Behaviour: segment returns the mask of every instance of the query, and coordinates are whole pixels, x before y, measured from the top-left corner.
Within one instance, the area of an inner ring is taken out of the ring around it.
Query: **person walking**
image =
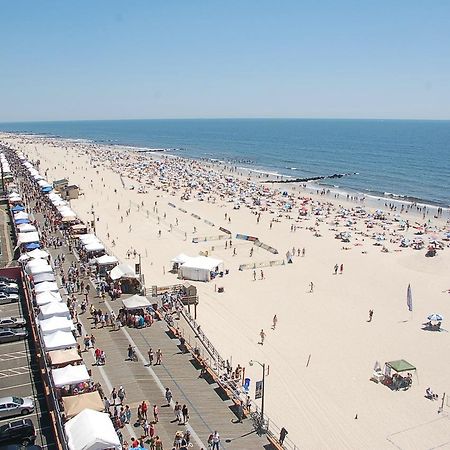
[[[147,413],[148,407],[144,399],[141,404],[141,415],[143,420],[147,420]]]
[[[266,336],[264,331],[265,330],[261,329],[260,334],[260,344],[263,345],[264,343],[265,336]]]
[[[150,347],[148,351],[149,364],[147,365],[151,366],[153,364],[154,354],[154,353],[151,347]]]
[[[121,405],[122,405],[124,400],[126,396],[126,394],[125,390],[122,385],[119,388],[117,395],[119,399]]]
[[[371,308],[369,311],[369,317],[368,322],[371,322],[373,317],[373,311]]]
[[[344,266],[342,263],[340,266],[340,274],[342,275],[344,270]]]
[[[212,437],[211,442],[212,440],[212,445],[211,449],[214,450],[219,450],[220,448],[220,436],[217,430],[213,433]]]
[[[336,263],[334,267],[334,274],[336,275],[338,272],[339,267],[337,263]]]
[[[154,404],[153,407],[153,411],[154,423],[158,423],[159,420],[158,415],[159,417],[159,412],[158,408],[156,404]]]
[[[162,357],[162,353],[161,349],[158,349],[156,352],[156,361],[155,365],[161,365]]]
[[[187,424],[189,419],[189,411],[187,405],[184,404],[182,408],[182,410],[183,424]]]
[[[312,281],[310,283],[310,291],[308,292],[313,293],[314,287],[314,285]]]
[[[167,402],[167,406],[171,406],[170,405],[172,398],[172,394],[169,388],[167,386],[165,393],[165,397]]]
[[[274,315],[273,320],[272,329],[275,330],[276,328],[276,327],[278,320],[277,315]]]

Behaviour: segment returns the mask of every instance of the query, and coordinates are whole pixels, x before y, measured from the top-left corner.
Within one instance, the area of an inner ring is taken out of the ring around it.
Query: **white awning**
[[[92,242],[85,245],[85,248],[86,252],[93,252],[105,250],[105,249],[104,245],[99,242]]]
[[[145,308],[151,305],[150,301],[147,298],[143,296],[138,295],[134,295],[130,297],[122,300],[123,306],[127,309],[136,309]]]
[[[80,365],[68,365],[64,367],[60,368],[53,369],[51,370],[53,380],[56,387],[60,387],[68,385],[72,385],[81,383],[90,379],[86,366],[84,364]]]
[[[47,291],[59,292],[59,289],[56,282],[42,282],[44,283],[40,283],[34,287],[35,294],[36,294]]]
[[[43,334],[50,334],[56,331],[71,331],[75,329],[72,321],[66,317],[54,316],[47,319],[39,321],[39,326]]]
[[[77,346],[77,343],[72,333],[73,332],[61,331],[56,331],[56,332],[43,336],[44,344],[46,351],[67,348],[72,348]]]
[[[136,279],[137,277],[136,273],[134,271],[129,265],[125,264],[120,264],[112,269],[109,274],[112,280],[117,280],[123,278],[132,278]]]
[[[69,310],[67,306],[64,302],[51,302],[40,307],[40,311],[39,318],[41,320],[47,319],[54,316],[58,316],[70,318],[70,314]]]
[[[114,256],[104,254],[106,255],[96,258],[95,262],[99,265],[110,265],[118,263],[118,259]]]
[[[28,232],[26,233],[18,233],[17,238],[17,245],[27,244],[28,243],[39,242],[40,238],[38,232]]]
[[[56,292],[46,291],[36,295],[36,303],[38,306],[42,306],[50,303],[57,302],[62,302],[63,300],[60,294]]]
[[[64,425],[66,434],[68,441],[68,446],[70,450],[93,450],[114,449],[121,450],[121,445],[118,436],[113,426],[110,418],[108,414],[89,409],[85,409]]]

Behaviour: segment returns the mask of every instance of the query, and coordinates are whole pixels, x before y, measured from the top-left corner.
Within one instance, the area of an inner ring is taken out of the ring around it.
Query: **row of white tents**
[[[20,256],[24,271],[33,283],[34,300],[39,308],[39,314],[36,321],[45,350],[53,362],[57,354],[60,361],[66,361],[64,367],[52,366],[50,375],[56,388],[71,386],[90,381],[90,376],[86,366],[78,356],[76,340],[74,336],[74,326],[69,310],[60,293],[48,253],[40,249],[36,249]],[[108,415],[102,412],[101,399],[96,391],[62,398],[66,413],[71,410],[70,419],[64,425],[69,450],[86,450],[121,449],[121,443]],[[58,211],[63,221],[69,221],[76,220],[76,215],[59,195],[50,191],[52,187],[33,167],[23,155],[19,155],[23,165],[28,169],[30,175],[41,189],[42,195],[47,195],[53,205]],[[21,242],[27,242],[34,233],[39,237],[36,229],[24,226],[20,229],[19,238]],[[92,240],[86,245],[99,244]],[[85,406],[90,404],[94,409]]]

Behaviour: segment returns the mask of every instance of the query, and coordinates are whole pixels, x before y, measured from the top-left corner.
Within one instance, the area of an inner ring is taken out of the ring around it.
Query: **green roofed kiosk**
[[[391,361],[385,363],[383,384],[384,384],[393,390],[406,390],[410,388],[412,384],[412,376],[411,372],[416,371],[416,367],[411,364],[407,361],[403,359],[399,360]],[[400,374],[404,372],[408,372],[405,377]],[[396,373],[392,374],[392,371]]]

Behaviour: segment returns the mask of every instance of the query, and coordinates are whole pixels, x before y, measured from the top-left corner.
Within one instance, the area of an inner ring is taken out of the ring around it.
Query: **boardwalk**
[[[143,329],[125,328],[115,331],[108,327],[95,329],[88,311],[78,316],[84,328],[83,333],[93,334],[96,338],[96,346],[106,352],[107,358],[106,365],[102,367],[95,366],[93,353],[82,353],[87,367],[91,369],[94,380],[100,382],[107,397],[113,387],[124,386],[127,394],[124,404],[129,405],[132,411],[132,421],[122,431],[125,439],[129,442],[131,437],[140,437],[144,432],[136,422],[138,405],[144,400],[149,404],[149,413],[153,404],[158,405],[160,414],[159,422],[156,426],[156,433],[163,440],[164,448],[171,448],[176,431],[190,430],[193,448],[207,448],[208,437],[215,429],[221,434],[221,449],[246,449],[271,448],[266,439],[256,434],[249,418],[239,423],[232,409],[233,401],[223,398],[217,384],[210,384],[204,379],[199,377],[200,371],[191,354],[182,354],[177,345],[179,341],[170,336],[165,322],[157,321],[152,326]],[[177,425],[173,411],[173,404],[167,407],[163,392],[168,386],[173,394],[173,400],[189,408],[190,416],[189,425]],[[95,289],[93,283],[88,301],[103,311],[113,310],[116,314],[121,306],[121,300],[109,301],[95,297]],[[159,347],[163,354],[162,365],[148,367],[147,350],[151,346],[155,352]],[[64,264],[65,270],[76,258],[65,245],[56,249],[48,249],[54,259],[59,254],[63,253],[67,256]],[[138,357],[138,362],[126,361],[128,344],[135,346]],[[44,218],[39,212],[34,215],[42,230]],[[79,343],[83,347],[82,338],[78,338]],[[78,296],[81,303],[82,296]]]

